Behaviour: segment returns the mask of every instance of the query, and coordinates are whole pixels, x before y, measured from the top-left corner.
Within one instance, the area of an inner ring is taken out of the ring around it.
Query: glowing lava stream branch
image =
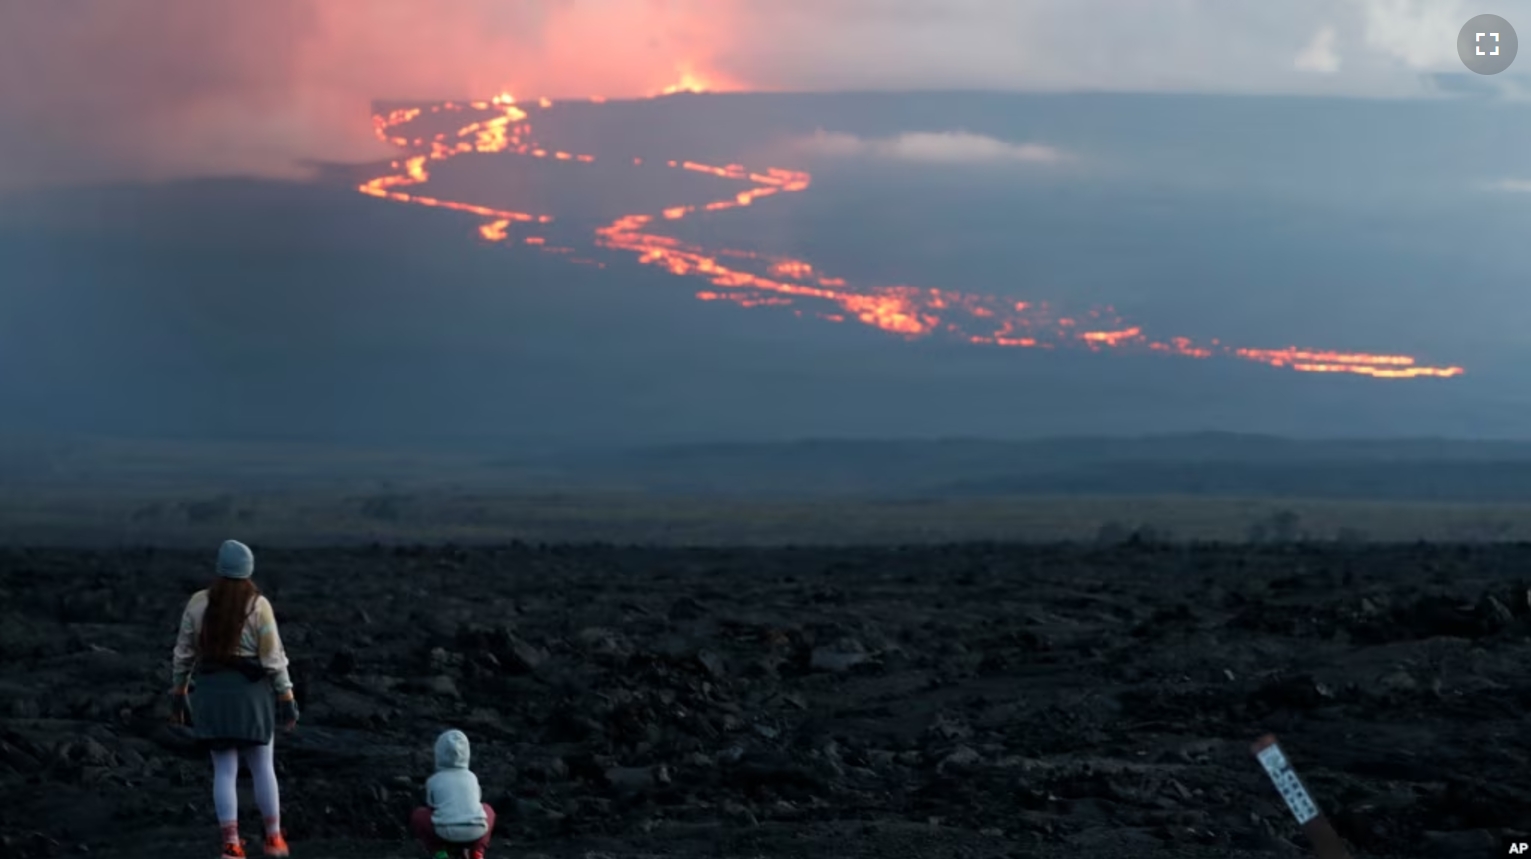
[[[700,205],[676,206],[655,214],[631,214],[595,231],[594,247],[633,253],[640,263],[662,267],[677,276],[705,278],[715,289],[696,293],[699,300],[729,300],[744,306],[786,306],[814,300],[837,309],[818,316],[837,323],[849,319],[912,339],[941,332],[975,344],[1048,349],[1075,345],[1093,350],[1132,349],[1196,358],[1223,356],[1301,372],[1353,374],[1388,379],[1459,376],[1464,368],[1419,365],[1414,357],[1295,348],[1265,349],[1234,347],[1215,340],[1203,345],[1181,336],[1158,341],[1120,319],[1109,308],[1091,311],[1080,318],[1055,315],[1047,305],[938,289],[904,286],[851,289],[843,279],[824,276],[805,260],[727,249],[712,251],[654,231],[657,224],[750,205],[765,197],[807,191],[812,181],[808,173],[774,168],[756,172],[737,165],[719,167],[688,161],[668,161],[668,168],[706,173],[747,185],[732,197]],[[392,164],[393,171],[359,185],[360,192],[382,199],[465,212],[485,218],[478,231],[487,242],[507,241],[513,224],[549,224],[553,216],[507,210],[413,193],[430,180],[429,164],[475,153],[504,153],[588,164],[594,157],[545,148],[533,139],[529,111],[553,107],[547,98],[523,107],[507,94],[488,101],[454,102],[397,110],[373,118],[377,137],[403,150],[407,156]],[[455,133],[411,138],[396,132],[427,114],[470,112],[483,118],[460,127]],[[575,256],[573,248],[548,246],[544,237],[532,235],[522,241],[547,252],[570,255],[570,261],[605,267],[593,259]]]

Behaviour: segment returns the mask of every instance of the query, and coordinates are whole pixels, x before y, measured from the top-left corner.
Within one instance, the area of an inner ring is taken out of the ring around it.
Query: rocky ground
[[[275,604],[304,711],[301,727],[277,742],[286,823],[298,857],[412,857],[402,824],[431,770],[431,741],[447,725],[464,729],[475,743],[474,768],[501,818],[496,855],[761,857],[1298,856],[1308,847],[1248,751],[1251,740],[1272,730],[1358,857],[1487,856],[1492,837],[1531,826],[1531,618],[1524,581],[1531,547],[1194,547],[1129,544],[1110,548],[970,546],[875,550],[696,550],[515,546],[496,549],[258,550],[257,581]],[[208,761],[165,719],[170,647],[185,597],[206,583],[213,553],[18,551],[0,553],[0,839],[3,855],[210,856],[215,846]],[[246,789],[243,804],[252,838],[256,816]]]

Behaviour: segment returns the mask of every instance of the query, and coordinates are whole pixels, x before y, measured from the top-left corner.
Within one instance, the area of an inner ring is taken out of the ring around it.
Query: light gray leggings
[[[268,744],[240,749],[221,749],[211,751],[214,770],[213,796],[219,823],[229,823],[238,820],[238,797],[236,784],[241,754],[251,774],[256,802],[264,818],[268,820],[279,817],[279,792],[274,766],[274,740]]]

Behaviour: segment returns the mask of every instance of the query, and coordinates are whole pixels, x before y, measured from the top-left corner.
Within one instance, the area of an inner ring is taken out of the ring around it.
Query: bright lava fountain
[[[678,277],[702,278],[712,287],[697,293],[699,300],[732,301],[746,307],[804,305],[832,308],[816,315],[837,323],[851,319],[910,339],[941,333],[977,344],[1002,347],[1111,349],[1156,352],[1193,358],[1230,357],[1301,372],[1353,374],[1388,379],[1459,376],[1464,368],[1424,366],[1411,356],[1344,352],[1292,347],[1267,349],[1232,346],[1215,340],[1202,344],[1181,336],[1155,340],[1108,309],[1090,311],[1079,318],[1057,315],[1045,304],[934,288],[853,286],[841,278],[825,276],[806,261],[749,251],[693,246],[657,231],[664,223],[751,205],[765,197],[808,191],[812,180],[808,173],[774,168],[756,171],[738,165],[714,166],[688,161],[667,161],[666,168],[701,172],[736,181],[744,188],[731,197],[700,205],[675,206],[657,213],[628,215],[594,231],[593,248],[633,253],[640,263],[662,267]],[[375,115],[375,134],[406,153],[384,174],[359,185],[360,192],[382,199],[467,212],[484,218],[478,233],[491,243],[510,240],[512,226],[551,224],[553,216],[506,210],[413,193],[430,180],[429,164],[477,153],[505,153],[583,163],[593,162],[595,157],[546,148],[533,137],[531,116],[555,106],[550,99],[520,105],[508,94],[487,101],[445,102]],[[449,112],[478,117],[455,131],[426,137],[400,136],[400,129],[427,115]],[[553,246],[534,233],[520,239],[547,252],[567,255],[575,263],[605,265],[570,248]]]

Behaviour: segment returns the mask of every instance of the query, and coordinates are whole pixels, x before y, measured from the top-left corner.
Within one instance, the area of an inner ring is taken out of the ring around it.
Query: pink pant
[[[488,828],[484,836],[475,843],[455,845],[446,843],[437,835],[432,822],[432,809],[428,807],[417,807],[411,815],[410,826],[412,833],[428,850],[433,851],[458,847],[475,847],[487,850],[495,823],[495,812],[486,802],[483,806],[487,818]]]

